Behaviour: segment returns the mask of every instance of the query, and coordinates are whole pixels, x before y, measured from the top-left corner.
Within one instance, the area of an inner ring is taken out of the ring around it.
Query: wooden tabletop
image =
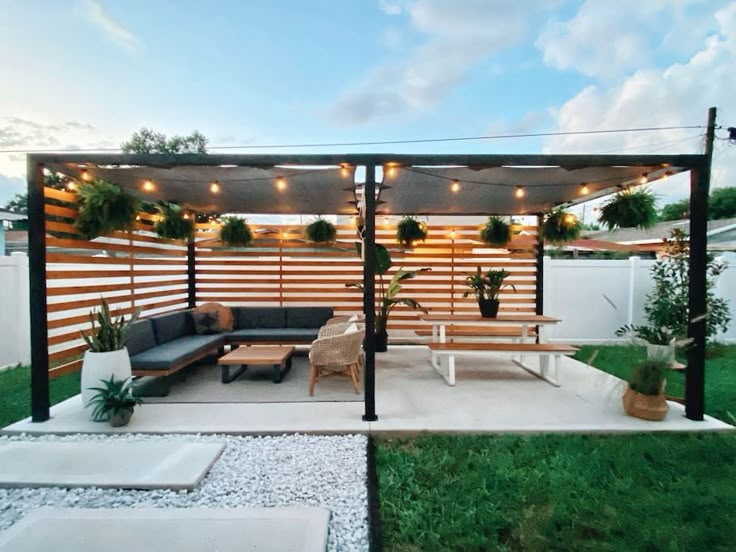
[[[494,318],[488,318],[473,314],[457,314],[453,315],[428,315],[420,316],[420,320],[431,323],[459,324],[466,323],[505,323],[528,324],[532,325],[541,324],[552,324],[560,322],[560,320],[551,316],[528,314],[500,314]]]
[[[291,355],[292,355],[295,349],[293,346],[285,346],[251,347],[241,346],[218,359],[218,364],[223,365],[241,365],[245,364],[260,365],[280,364]]]

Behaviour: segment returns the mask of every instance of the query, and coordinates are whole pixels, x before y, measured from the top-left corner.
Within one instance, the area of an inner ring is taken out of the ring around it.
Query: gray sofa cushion
[[[156,343],[153,325],[150,319],[143,319],[134,323],[130,328],[128,334],[127,348],[130,356],[132,356],[152,348],[156,346]]]
[[[189,335],[161,344],[152,349],[131,356],[130,360],[132,369],[165,370],[175,365],[224,345],[224,338],[220,335]]]
[[[326,321],[333,317],[333,309],[329,307],[286,307],[286,328],[319,328],[324,325]]]
[[[224,334],[225,340],[230,343],[268,341],[280,341],[289,342],[310,343],[317,338],[318,329],[292,328],[257,328],[253,329],[242,329]]]
[[[156,316],[151,318],[154,327],[157,344],[161,344],[166,343],[181,337],[193,334],[193,326],[189,312],[183,311]]]
[[[286,327],[286,310],[282,307],[234,307],[233,310],[236,315],[237,321],[237,329],[276,328],[282,328]]]

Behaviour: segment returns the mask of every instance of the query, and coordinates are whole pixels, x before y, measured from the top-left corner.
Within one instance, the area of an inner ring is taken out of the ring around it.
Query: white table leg
[[[455,385],[455,355],[448,355],[448,383],[451,387]]]
[[[444,324],[440,324],[439,329],[439,339],[440,343],[446,343],[446,329]]]
[[[438,327],[436,324],[432,324],[432,342],[437,342],[438,340]]]

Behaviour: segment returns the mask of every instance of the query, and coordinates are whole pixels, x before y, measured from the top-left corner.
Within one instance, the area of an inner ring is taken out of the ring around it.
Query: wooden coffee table
[[[291,357],[296,347],[290,346],[250,347],[241,346],[218,359],[218,363],[221,367],[221,381],[225,384],[230,383],[244,373],[249,365],[272,365],[272,383],[280,383],[291,368]],[[230,373],[231,366],[239,366],[235,373]]]

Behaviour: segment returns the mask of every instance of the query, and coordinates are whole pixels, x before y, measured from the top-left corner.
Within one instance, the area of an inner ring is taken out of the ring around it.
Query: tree
[[[713,190],[709,199],[709,219],[712,220],[736,217],[736,187],[727,187]]]
[[[680,220],[689,217],[690,203],[688,198],[676,202],[665,205],[659,215],[659,221],[671,221]]]
[[[17,193],[5,204],[4,209],[16,213],[26,215],[28,214],[28,197],[27,193]],[[13,221],[10,227],[14,230],[27,230],[28,226],[27,221]]]
[[[206,147],[209,140],[202,134],[196,130],[187,136],[174,135],[168,139],[165,134],[143,127],[137,132],[133,134],[129,140],[121,144],[121,149],[123,153],[134,154],[165,154],[196,153],[203,154],[207,153]]]

